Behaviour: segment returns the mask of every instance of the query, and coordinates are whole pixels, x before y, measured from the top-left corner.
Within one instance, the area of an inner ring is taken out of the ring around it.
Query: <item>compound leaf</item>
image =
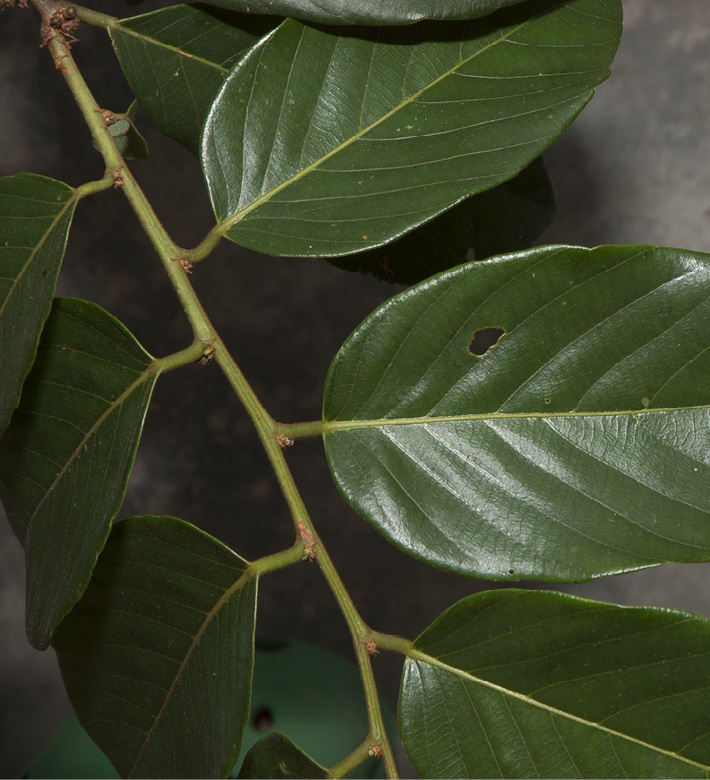
[[[243,577],[248,564],[225,546],[193,526],[175,518],[143,516],[122,521],[114,525],[85,594],[56,630],[53,641],[67,691],[82,725],[115,766],[121,777],[226,777],[236,762],[249,711],[253,665],[256,592],[256,578]]]
[[[467,19],[487,15],[501,8],[519,3],[524,0],[355,0],[329,0],[325,3],[320,0],[207,0],[211,4],[237,11],[280,15],[308,21],[330,24],[383,25],[397,25],[408,24],[427,19]]]
[[[110,529],[110,522],[121,503],[151,394],[158,372],[156,363],[118,321],[96,305],[73,299],[56,299],[40,339],[35,363],[25,382],[21,401],[0,444],[0,493],[15,534],[24,546],[27,571],[26,621],[28,638],[40,650],[49,644],[51,632],[83,592]]]
[[[279,22],[272,18],[244,16],[199,4],[179,5],[111,23],[109,29],[122,68],[134,93],[151,120],[162,132],[178,141],[197,154],[202,126],[209,109],[229,71],[245,52]]]
[[[245,757],[238,778],[326,778],[327,770],[318,764],[293,743],[290,739],[280,732],[274,732],[260,740],[251,748]]]
[[[399,726],[407,754],[422,777],[501,777],[508,778],[609,777],[707,777],[710,772],[710,741],[707,727],[710,705],[705,678],[710,655],[710,623],[697,615],[654,608],[626,608],[545,592],[501,590],[468,597],[449,609],[416,640],[405,665],[400,695]]]
[[[205,123],[201,155],[213,206],[225,236],[252,249],[275,255],[338,256],[366,250],[385,243],[426,222],[467,197],[511,179],[557,138],[592,96],[594,88],[606,78],[622,31],[619,0],[543,0],[511,7],[472,22],[428,22],[406,27],[344,29],[314,28],[289,19],[253,48],[229,75]]]
[[[0,434],[4,430],[19,399],[23,381],[33,362],[41,329],[49,313],[57,276],[63,258],[68,233],[76,203],[74,190],[61,182],[41,176],[23,173],[0,179],[0,378]]]
[[[553,190],[542,159],[538,159],[511,180],[470,198],[431,221],[391,243],[366,252],[329,260],[335,265],[345,270],[371,274],[377,278],[394,283],[412,284],[472,259],[481,260],[496,255],[527,248],[551,223],[557,211]]]
[[[574,581],[662,564],[710,560],[710,334],[704,324],[710,313],[710,256],[683,251],[634,246],[596,248],[546,247],[460,267],[436,276],[391,299],[364,321],[348,339],[331,366],[326,385],[323,426],[326,451],[335,480],[350,503],[395,545],[444,569],[484,578]]]

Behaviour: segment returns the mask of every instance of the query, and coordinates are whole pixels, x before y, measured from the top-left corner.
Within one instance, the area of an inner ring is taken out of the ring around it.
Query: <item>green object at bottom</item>
[[[251,714],[244,736],[240,756],[230,777],[236,777],[245,755],[255,742],[272,731],[281,731],[316,761],[326,767],[335,765],[359,745],[367,735],[368,725],[360,678],[356,667],[333,653],[305,643],[286,640],[258,639],[256,645]],[[118,774],[104,754],[93,742],[72,713],[29,766],[24,778],[117,778]],[[385,777],[382,761],[368,760],[349,776],[354,778]],[[385,713],[387,725],[391,726],[392,719]]]

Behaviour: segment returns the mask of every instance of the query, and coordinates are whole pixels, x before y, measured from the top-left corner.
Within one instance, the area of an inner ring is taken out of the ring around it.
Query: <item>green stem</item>
[[[82,113],[116,186],[121,188],[159,256],[188,317],[196,338],[208,344],[216,338],[215,332],[187,277],[189,263],[184,251],[171,240],[131,172],[120,154],[104,120],[102,110],[98,105],[77,67],[62,34],[51,35],[46,43],[57,67],[62,73]],[[46,7],[46,0],[33,0],[41,8]]]
[[[372,638],[379,650],[387,650],[400,653],[407,656],[413,651],[414,647],[412,641],[402,637],[373,631]]]
[[[269,416],[216,332],[187,278],[188,262],[193,259],[171,240],[121,156],[103,118],[103,114],[80,73],[62,35],[53,33],[48,37],[47,44],[57,67],[67,82],[114,180],[114,184],[122,189],[158,254],[191,323],[196,339],[206,358],[214,357],[252,419],[290,509],[299,539],[294,550],[300,544],[311,560],[315,558],[346,620],[352,639],[363,682],[370,726],[369,743],[381,751],[388,777],[398,777],[393,754],[384,725],[370,658],[366,646],[371,634],[359,614],[313,526],[282,451],[287,442],[279,425]],[[219,240],[213,231],[197,249],[198,256],[204,257]],[[47,0],[32,0],[46,19],[54,6]],[[279,565],[285,559],[278,554],[251,566],[269,566],[268,559]],[[194,345],[188,349],[191,358],[197,349]],[[171,365],[171,357],[165,359],[165,366]]]
[[[219,223],[210,230],[201,243],[194,248],[187,251],[187,253],[194,262],[198,262],[208,256],[216,247],[222,238],[221,223]]]
[[[323,435],[326,431],[326,423],[320,419],[315,421],[287,424],[281,424],[280,428],[283,434],[289,439],[294,440],[302,438],[315,437]]]
[[[81,21],[97,27],[105,28],[109,28],[121,21],[119,19],[78,5],[73,5],[77,12],[77,16]]]
[[[274,554],[260,558],[250,563],[247,572],[252,576],[258,576],[288,567],[297,563],[303,560],[305,555],[305,547],[299,539],[292,547]]]
[[[201,341],[195,340],[190,346],[183,350],[156,360],[157,368],[160,373],[166,372],[185,365],[199,361],[203,357],[204,351],[204,346]]]
[[[369,739],[367,739],[340,762],[329,770],[327,774],[327,778],[343,778],[351,773],[361,764],[370,757],[371,744]]]
[[[96,181],[88,182],[76,188],[75,189],[75,194],[77,199],[81,199],[84,197],[104,191],[110,188],[114,185],[113,175],[107,174],[104,178]]]

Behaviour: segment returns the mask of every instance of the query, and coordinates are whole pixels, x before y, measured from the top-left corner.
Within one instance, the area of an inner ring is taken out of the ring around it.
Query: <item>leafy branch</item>
[[[503,581],[578,581],[672,562],[710,561],[707,436],[710,343],[706,328],[710,261],[706,254],[650,247],[528,247],[552,217],[554,198],[539,155],[562,133],[608,75],[621,30],[620,0],[482,0],[341,2],[219,0],[220,8],[182,4],[126,20],[50,0],[31,0],[41,17],[42,40],[70,89],[106,167],[105,177],[77,188],[25,173],[0,180],[0,338],[4,383],[0,397],[0,492],[14,531],[24,546],[27,565],[27,633],[35,648],[55,647],[66,687],[83,727],[123,776],[226,776],[236,768],[251,707],[258,586],[261,576],[307,561],[318,566],[348,626],[365,701],[367,734],[348,754],[322,765],[282,733],[268,734],[243,757],[239,776],[346,776],[375,758],[390,778],[398,771],[373,672],[373,657],[385,650],[403,657],[398,723],[406,753],[422,776],[707,776],[707,621],[687,613],[622,607],[510,588],[480,593],[454,604],[414,641],[373,629],[364,621],[314,526],[285,455],[297,439],[321,436],[332,475],[346,501],[387,539],[412,557],[464,576]],[[194,264],[209,257],[222,238],[271,255],[324,257],[338,266],[415,286],[387,301],[361,323],[338,351],[326,379],[322,420],[281,424],[267,412],[211,321],[188,276]],[[294,544],[251,563],[200,529],[175,517],[142,515],[113,523],[124,495],[154,384],[164,373],[195,363],[216,363],[249,416],[290,511]],[[123,325],[94,303],[52,297],[75,207],[83,197],[112,188],[123,192],[163,266],[194,332],[192,345],[158,359],[149,354]],[[136,98],[157,127],[200,156],[216,224],[193,249],[178,246],[168,234],[126,162],[146,154],[131,117],[98,106],[71,54],[80,20],[107,30]]]
[[[285,559],[289,565],[305,557],[317,561],[340,606],[352,635],[356,655],[362,676],[370,721],[369,745],[378,745],[378,754],[382,755],[389,777],[397,777],[397,771],[391,746],[385,729],[370,660],[366,647],[367,637],[372,633],[364,624],[315,530],[299,494],[283,454],[284,445],[278,426],[262,406],[211,324],[187,277],[187,268],[179,261],[187,255],[168,236],[120,153],[102,117],[104,112],[95,101],[72,56],[65,37],[57,30],[47,37],[46,43],[50,53],[70,88],[109,170],[125,195],[159,256],[192,326],[202,355],[214,359],[223,371],[254,423],[293,516],[299,538],[294,549],[298,555],[278,556],[279,569]],[[47,21],[56,11],[56,6],[46,7],[45,0],[33,0]],[[243,587],[242,583],[250,570],[223,595],[224,601]],[[131,775],[140,764],[142,752],[159,720],[158,715],[139,753]],[[186,360],[178,360],[177,365],[195,359],[195,349],[185,350]],[[359,763],[366,758],[359,751],[357,755]],[[256,570],[270,571],[269,567],[263,565]],[[200,642],[199,632],[193,642]],[[124,394],[133,392],[133,385]],[[219,601],[210,613],[219,608]]]

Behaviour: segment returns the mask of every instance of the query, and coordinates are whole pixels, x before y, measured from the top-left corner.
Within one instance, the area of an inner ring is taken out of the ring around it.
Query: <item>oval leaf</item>
[[[427,19],[439,19],[446,20],[467,19],[487,15],[501,8],[519,3],[524,0],[356,0],[330,0],[325,3],[321,0],[207,0],[211,4],[237,11],[280,15],[304,20],[329,24],[385,25],[404,25]]]
[[[279,732],[274,732],[260,740],[248,751],[237,778],[326,778],[327,770],[315,762],[301,750],[287,737]]]
[[[137,517],[115,524],[84,596],[58,628],[53,639],[64,682],[80,722],[123,777],[226,777],[236,761],[249,711],[254,645],[256,578],[243,577],[248,564],[216,540],[188,524],[171,517]]]
[[[76,203],[74,190],[61,182],[33,174],[19,174],[0,179],[0,320],[0,434],[5,429],[19,400],[22,384],[34,358],[41,329],[49,313],[57,276],[63,258],[68,233]]]
[[[551,593],[502,590],[468,597],[447,611],[416,640],[405,666],[400,695],[400,730],[407,754],[422,777],[503,777],[507,778],[608,777],[707,777],[710,770],[710,741],[707,734],[710,702],[704,682],[710,655],[710,623],[697,615],[660,609],[619,607]]]
[[[475,22],[437,22],[375,31],[326,31],[288,20],[253,49],[229,75],[205,123],[201,155],[214,209],[227,238],[262,252],[278,255],[337,256],[376,247],[435,217],[461,200],[512,178],[553,142],[589,100],[595,87],[606,78],[622,31],[619,0],[544,0],[513,7]]]
[[[390,540],[408,552],[445,569],[484,578],[574,581],[676,561],[710,561],[710,334],[704,324],[710,313],[710,256],[681,251],[637,246],[595,248],[547,247],[453,269],[388,301],[356,329],[332,364],[327,380],[324,409],[325,448],[336,482],[352,505]],[[483,335],[498,343],[486,350]]]
[[[0,493],[14,532],[25,548],[27,575],[26,623],[29,641],[40,650],[48,645],[51,632],[83,592],[110,529],[110,522],[120,506],[157,372],[156,365],[133,337],[116,319],[94,304],[72,299],[56,299],[39,342],[37,359],[25,383],[21,401],[0,444]]]
[[[276,19],[245,16],[218,10],[202,4],[185,4],[110,23],[109,29],[120,64],[133,91],[151,120],[162,132],[180,142],[191,151],[197,154],[202,126],[212,103],[229,71],[245,52],[278,23]]]
[[[377,278],[394,283],[412,284],[470,260],[482,260],[492,256],[527,248],[551,223],[557,211],[553,190],[541,157],[512,179],[486,192],[476,195],[392,243],[366,252],[330,260],[335,265],[345,270],[371,274]]]

